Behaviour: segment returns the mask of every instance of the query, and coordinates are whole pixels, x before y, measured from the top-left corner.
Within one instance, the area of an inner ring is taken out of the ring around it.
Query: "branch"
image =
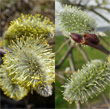
[[[89,10],[93,12],[102,18],[109,23],[110,21],[102,15],[93,9],[91,9]]]
[[[63,47],[71,40],[69,39],[65,41],[56,52],[55,54],[59,54],[57,53],[60,52]]]
[[[76,71],[75,70],[74,62],[73,55],[72,49],[69,54],[69,59],[70,67],[72,71]],[[70,41],[69,43],[68,41],[68,48],[71,44]]]
[[[110,9],[105,7],[99,7],[97,6],[96,8],[104,9],[108,11],[110,11]]]
[[[73,45],[71,45],[68,50],[65,54],[61,59],[57,65],[54,67],[57,69],[60,67],[68,56],[70,52],[73,48]]]
[[[72,71],[75,71],[74,61],[73,57],[73,53],[74,52],[70,51],[69,56],[70,67]]]
[[[110,50],[109,52],[104,46],[100,44],[96,45],[90,42],[86,41],[85,44],[94,48],[108,55],[110,54]]]
[[[89,60],[89,59],[87,55],[81,47],[82,46],[78,45],[76,46],[83,56],[87,63]]]
[[[58,82],[61,84],[64,84],[64,80],[58,78],[58,77],[57,75],[55,79],[59,81]]]
[[[56,76],[63,80],[67,81],[65,77],[62,75],[58,73],[56,73],[55,76]]]
[[[65,73],[66,74],[68,72],[62,71],[56,71],[56,73]],[[69,71],[69,73],[77,73],[74,71]]]

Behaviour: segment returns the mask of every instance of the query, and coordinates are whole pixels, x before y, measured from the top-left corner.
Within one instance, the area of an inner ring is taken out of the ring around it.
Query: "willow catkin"
[[[25,89],[27,88],[22,87],[19,85],[15,83],[11,80],[12,78],[8,76],[8,73],[6,69],[5,71],[5,66],[1,66],[4,68],[0,68],[0,87],[3,91],[5,95],[10,96],[8,97],[12,98],[16,100],[20,100],[28,94],[29,90]]]
[[[46,39],[49,38],[53,38],[54,36],[55,28],[54,24],[50,21],[50,19],[39,14],[34,15],[36,16],[29,15],[25,15],[21,14],[21,16],[17,19],[16,19],[13,21],[11,21],[10,25],[7,31],[5,32],[4,37],[4,38],[10,42],[11,40],[15,40],[17,35],[18,39],[19,37],[23,37],[21,36],[23,35],[27,37],[30,37],[32,35],[36,37],[42,36],[42,37]]]
[[[90,96],[91,98],[95,95],[97,95],[101,93],[106,87],[106,86],[110,84],[110,68],[108,68],[106,63],[101,61],[102,60],[92,60],[92,61],[84,66],[83,67],[80,71],[79,69],[78,72],[71,76],[68,81],[64,86],[64,90],[65,89],[63,93],[64,97],[68,102],[72,103],[74,101],[81,101],[82,103],[87,100]]]
[[[59,23],[59,26],[61,26],[61,29],[64,35],[65,36],[69,37],[71,39],[69,36],[69,33],[75,33],[79,34],[90,33],[94,32],[97,26],[95,19],[91,18],[90,16],[86,14],[87,13],[74,6],[69,5],[65,5],[61,10],[57,12],[58,19]]]
[[[29,90],[30,88],[31,92],[33,90],[37,90],[39,89],[42,90],[42,88],[39,88],[41,86],[41,87],[46,84],[47,85],[50,87],[53,82],[55,82],[55,72],[54,65],[55,67],[54,58],[54,53],[52,53],[52,50],[50,45],[48,45],[46,40],[42,38],[38,38],[34,39],[33,37],[28,37],[26,38],[28,39],[24,40],[25,37],[23,37],[19,39],[18,37],[16,40],[16,44],[13,40],[10,48],[10,52],[7,53],[3,58],[4,63],[4,67],[6,70],[8,74],[8,76],[12,78],[11,80],[15,83],[23,87],[24,87]],[[37,87],[38,87],[38,89],[36,89]],[[52,89],[51,87],[50,91]],[[48,91],[48,86],[47,89]],[[50,95],[52,94],[47,94]],[[38,92],[40,91],[36,91]],[[48,93],[50,93],[49,91]]]

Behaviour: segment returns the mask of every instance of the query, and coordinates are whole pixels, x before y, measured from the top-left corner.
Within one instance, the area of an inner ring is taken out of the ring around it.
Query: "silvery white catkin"
[[[82,103],[87,100],[90,96],[91,98],[95,95],[97,95],[103,91],[106,87],[106,86],[110,84],[110,68],[107,67],[107,63],[100,60],[92,60],[92,61],[84,66],[83,66],[81,70],[78,70],[78,72],[72,75],[69,79],[67,83],[63,86],[64,88],[64,93],[63,91],[64,99],[65,99],[69,102],[72,103],[74,101],[81,101]]]
[[[82,34],[87,33],[94,32],[94,29],[95,31],[97,25],[95,19],[94,19],[89,16],[84,12],[78,8],[74,6],[68,5],[70,6],[65,5],[61,11],[57,12],[59,22],[61,23],[59,24],[62,28],[62,30],[65,36],[69,36],[69,33],[73,33]]]

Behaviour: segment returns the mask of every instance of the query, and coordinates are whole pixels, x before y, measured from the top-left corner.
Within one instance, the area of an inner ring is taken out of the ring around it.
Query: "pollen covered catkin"
[[[10,25],[8,29],[4,34],[3,40],[1,46],[6,48],[7,52],[4,56],[3,59],[3,65],[0,66],[0,88],[4,91],[4,95],[5,94],[11,98],[18,100],[20,100],[25,96],[27,95],[30,90],[31,92],[35,91],[42,96],[47,97],[52,95],[52,83],[55,82],[55,57],[51,47],[48,43],[48,39],[50,38],[54,38],[55,31],[55,27],[53,23],[50,20],[50,19],[39,14],[34,15],[36,16],[28,15],[23,15],[23,14],[17,19],[16,19],[10,23]]]
[[[29,15],[25,15],[21,14],[21,16],[17,19],[16,19],[13,21],[11,21],[10,25],[7,31],[5,32],[4,37],[4,38],[10,42],[11,40],[15,40],[17,35],[18,38],[23,36],[23,35],[27,37],[30,37],[32,35],[36,37],[40,37],[41,36],[46,39],[49,38],[53,38],[54,36],[55,28],[54,24],[50,21],[50,19],[39,14],[34,15],[36,16]]]
[[[26,41],[25,39],[24,41],[25,37],[21,36],[23,37],[19,39],[18,37],[16,40],[16,44],[13,40],[11,43],[12,43],[10,46],[10,52],[7,52],[3,58],[4,66],[7,72],[9,77],[10,77],[13,82],[21,86],[22,87],[24,87],[29,90],[30,89],[31,91],[36,89],[38,93],[39,92],[38,90],[42,91],[44,91],[44,89],[39,87],[44,85],[46,84],[45,90],[49,90],[48,89],[48,86],[49,88],[54,81],[55,83],[55,67],[54,69],[55,64],[54,53],[52,53],[52,50],[50,45],[48,45],[46,40],[42,38],[36,38],[36,39],[32,37],[27,37]],[[46,95],[49,95],[53,94],[47,91],[46,93],[50,93]],[[43,96],[44,95],[45,97],[45,94],[39,94]],[[52,90],[52,88],[49,89],[50,90]],[[37,88],[38,86],[38,89],[35,88]]]
[[[8,73],[6,69],[5,70],[5,66],[1,66],[4,68],[0,68],[0,86],[2,90],[3,90],[5,95],[10,96],[8,97],[12,98],[16,100],[19,100],[23,98],[25,96],[26,96],[29,91],[30,90],[25,89],[27,88],[22,87],[19,85],[11,81],[13,80],[11,80],[12,78],[8,76]]]
[[[82,103],[87,100],[90,96],[91,98],[95,95],[97,95],[103,91],[106,87],[106,86],[110,84],[110,68],[107,67],[107,63],[104,62],[100,60],[92,60],[92,61],[84,66],[83,66],[81,70],[78,70],[78,72],[72,75],[69,79],[67,83],[63,86],[64,88],[64,93],[63,91],[64,99],[66,100],[70,103],[72,103],[74,101],[81,101]]]

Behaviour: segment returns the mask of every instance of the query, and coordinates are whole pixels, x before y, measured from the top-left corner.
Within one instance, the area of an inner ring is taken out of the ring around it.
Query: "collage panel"
[[[62,108],[69,109],[109,109],[110,107],[110,55],[109,57],[110,51],[110,1],[108,0],[56,0],[55,5],[55,55],[56,53],[55,60],[55,69],[56,73],[55,84],[55,108],[58,109],[64,109]]]
[[[0,0],[0,109],[29,109],[44,108],[46,109],[51,108],[55,108],[55,94],[54,90],[55,84],[55,64],[54,41],[55,27],[54,22],[55,16],[54,11],[55,13],[55,1],[53,0]]]

